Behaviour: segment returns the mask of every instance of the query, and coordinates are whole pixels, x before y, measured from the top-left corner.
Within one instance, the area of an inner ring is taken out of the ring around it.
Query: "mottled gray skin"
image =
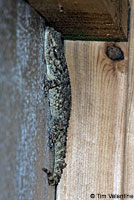
[[[51,147],[54,151],[54,163],[53,172],[51,172],[47,169],[43,168],[43,171],[47,172],[48,177],[48,181],[50,185],[57,185],[60,180],[62,172],[66,165],[65,161],[66,149],[67,129],[69,121],[71,106],[71,89],[68,69],[67,66],[64,54],[64,46],[61,39],[61,33],[57,32],[52,28],[47,27],[45,31],[45,46],[44,50],[45,52],[46,70],[44,87],[45,91],[45,94],[48,98],[50,113],[50,117],[48,126],[49,132],[49,141],[50,149]]]

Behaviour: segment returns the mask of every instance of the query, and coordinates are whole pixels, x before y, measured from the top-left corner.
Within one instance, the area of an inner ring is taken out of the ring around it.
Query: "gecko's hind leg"
[[[44,168],[41,169],[47,174],[48,180],[49,185],[53,186],[58,184],[59,180],[56,175],[55,177],[48,169]]]

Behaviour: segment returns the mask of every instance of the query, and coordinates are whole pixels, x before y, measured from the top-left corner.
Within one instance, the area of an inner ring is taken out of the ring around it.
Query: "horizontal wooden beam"
[[[128,0],[76,0],[67,0],[69,1],[61,0],[56,1],[54,0],[29,0],[29,3],[43,16],[44,16],[49,26],[53,26],[56,30],[62,33],[65,39],[71,39],[92,40],[127,40],[128,20]]]

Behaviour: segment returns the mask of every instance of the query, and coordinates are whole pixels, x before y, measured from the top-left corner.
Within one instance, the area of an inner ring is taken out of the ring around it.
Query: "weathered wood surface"
[[[113,61],[108,58],[105,53],[106,46],[113,43],[101,42],[80,42],[66,41],[66,56],[70,74],[72,89],[72,110],[69,129],[68,130],[67,155],[66,160],[67,164],[57,190],[57,200],[89,200],[91,194],[96,194],[94,199],[98,199],[97,193],[106,194],[111,193],[122,194],[124,193],[133,194],[134,182],[134,158],[133,154],[134,150],[133,123],[134,114],[133,91],[134,84],[133,69],[134,61],[133,57],[134,41],[134,4],[132,0],[132,10],[130,31],[129,70],[128,69],[128,43],[115,43],[124,51],[125,59],[121,61]],[[54,188],[48,187],[46,175],[40,170],[43,166],[47,167],[51,164],[45,128],[45,111],[46,107],[43,90],[44,68],[43,37],[43,32],[44,20],[22,0],[14,1],[6,1],[2,0],[0,6],[1,19],[0,28],[0,58],[1,62],[0,73],[0,155],[1,162],[0,169],[0,199],[5,200],[11,199],[54,200]]]
[[[44,16],[50,26],[53,26],[54,28],[62,33],[65,39],[69,39],[98,40],[118,40],[116,39],[122,40],[127,40],[128,12],[128,0],[118,0],[113,1],[109,0],[78,0],[74,1],[70,0],[67,1],[63,0],[58,1],[52,0],[28,0],[33,7],[40,13]]]
[[[129,49],[129,64],[128,83],[128,90],[127,107],[127,111],[126,130],[126,137],[125,154],[125,158],[124,177],[124,192],[126,193],[133,194],[134,196],[134,94],[133,96],[134,90],[134,1],[131,1],[131,17],[130,30]]]
[[[97,194],[107,194],[113,193],[122,194],[124,158],[125,123],[127,84],[128,53],[128,47],[127,43],[114,43],[123,50],[125,57],[123,61],[113,61],[108,58],[105,53],[106,46],[113,43],[101,42],[80,42],[66,41],[66,56],[71,78],[72,94],[72,110],[68,134],[67,151],[67,155],[66,159],[67,165],[57,191],[57,200],[71,200],[78,199],[87,200],[91,199],[90,194],[96,194],[94,199],[98,199]]]
[[[54,200],[54,189],[48,186],[46,175],[42,171],[42,167],[48,167],[50,160],[47,144],[47,138],[45,128],[45,104],[43,87],[44,71],[45,73],[44,64],[44,55],[43,44],[44,40],[43,31],[44,21],[25,1],[19,0],[14,1],[10,0],[8,1],[2,0],[0,4],[1,21],[0,26],[0,59],[1,63],[0,72],[0,175],[0,200]]]

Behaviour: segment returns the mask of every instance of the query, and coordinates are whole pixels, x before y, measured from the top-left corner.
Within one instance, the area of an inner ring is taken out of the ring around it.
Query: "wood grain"
[[[44,16],[50,26],[53,26],[57,31],[61,32],[65,39],[97,40],[127,40],[128,12],[128,0],[120,0],[116,1],[106,0],[79,0],[75,1],[69,0],[68,1],[62,0],[54,1],[56,0],[28,0],[31,5],[42,15]]]
[[[134,1],[131,1],[131,18],[130,29],[129,48],[129,64],[128,83],[128,89],[127,108],[127,112],[126,131],[126,136],[125,155],[125,159],[124,178],[124,192],[129,194],[133,194],[134,196]]]
[[[102,42],[80,42],[66,41],[66,56],[71,78],[72,92],[72,109],[69,129],[68,131],[67,154],[66,160],[67,165],[57,191],[57,200],[72,200],[76,199],[89,200],[92,193],[96,195],[95,199],[98,199],[97,194],[122,193],[123,173],[125,124],[126,98],[127,75],[128,59],[128,48],[127,43],[114,43],[118,46],[123,50],[125,57],[123,61],[113,61],[108,58],[105,53],[106,47],[108,45],[112,45],[113,43]]]
[[[133,56],[134,46],[134,2],[131,0],[132,6],[129,59],[129,71],[128,68],[128,43],[114,43],[119,46],[123,51],[125,56],[125,60],[117,62],[110,60],[105,53],[106,46],[113,43],[101,42],[86,42],[66,41],[66,55],[69,68],[72,88],[72,111],[68,133],[67,152],[66,162],[67,166],[64,170],[62,178],[57,190],[57,200],[89,200],[91,193],[96,195],[94,199],[98,199],[97,194],[121,193],[133,193],[134,183],[134,158],[133,154],[134,150],[134,101],[133,97],[134,83],[134,60]],[[47,178],[40,168],[51,165],[51,157],[47,143],[47,139],[45,127],[45,115],[46,105],[44,99],[43,85],[44,73],[44,51],[43,47],[44,37],[44,20],[27,4],[23,0],[13,1],[6,1],[2,0],[0,4],[1,17],[0,32],[0,58],[1,62],[0,73],[0,92],[1,96],[0,101],[0,157],[1,161],[0,170],[1,175],[0,182],[0,199],[19,199],[54,200],[54,188],[48,186]],[[108,6],[109,1],[105,1]],[[129,87],[127,92],[127,84]]]

